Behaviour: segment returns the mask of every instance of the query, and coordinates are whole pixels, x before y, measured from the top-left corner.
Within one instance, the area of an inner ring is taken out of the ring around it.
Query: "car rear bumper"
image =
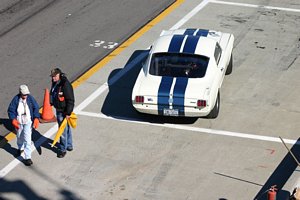
[[[138,112],[143,113],[155,115],[173,116],[184,117],[202,117],[206,116],[210,113],[210,109],[211,108],[207,107],[201,109],[196,107],[185,107],[183,108],[183,112],[178,112],[178,114],[168,115],[169,114],[164,114],[164,112],[159,112],[158,107],[157,105],[141,104],[133,104],[134,107]]]

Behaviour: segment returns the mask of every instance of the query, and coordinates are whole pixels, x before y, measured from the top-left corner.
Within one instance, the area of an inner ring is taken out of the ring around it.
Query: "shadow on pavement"
[[[0,199],[3,200],[9,199],[1,195],[5,195],[5,193],[14,193],[18,194],[23,197],[23,199],[39,200],[43,200],[46,199],[42,197],[37,195],[25,182],[21,180],[9,181],[8,181],[4,179],[0,179]]]
[[[3,125],[1,126],[0,127],[0,148],[3,148],[8,142],[8,140],[4,137],[9,134],[9,133],[14,131],[14,128],[12,124],[11,125],[11,120],[10,120],[7,118],[0,118],[0,125]]]
[[[277,199],[284,200],[288,200],[290,195],[290,192],[282,189],[293,173],[296,169],[298,165],[297,164],[289,152],[288,152],[281,162],[274,171],[269,178],[255,197],[254,200],[262,200],[267,199],[267,191],[272,187],[270,186],[276,185],[278,190],[277,195]],[[300,138],[298,138],[297,142],[292,146],[291,151],[295,156],[298,161],[300,160]]]
[[[7,131],[12,132],[14,129],[13,125],[11,124],[11,120],[7,118],[0,118],[0,125],[3,125],[6,130],[7,128]]]
[[[8,141],[4,136],[0,136],[0,148],[4,148],[5,146],[8,142]]]
[[[46,137],[41,134],[36,130],[33,129],[32,134],[32,140],[34,144],[36,149],[40,156],[42,153],[42,147],[49,150],[54,151],[52,152],[57,153],[57,149],[53,147],[51,147],[51,145],[53,141],[53,140]],[[36,143],[38,142],[36,141],[43,141],[41,145]]]
[[[6,143],[3,147],[0,147],[3,149],[8,153],[12,155],[12,156],[16,158],[17,156],[16,157],[17,153],[17,148],[12,147],[10,143]]]
[[[235,177],[231,176],[216,172],[214,172],[214,174],[228,178],[239,181],[247,183],[254,185],[260,186],[264,186],[263,185],[250,181],[243,179],[242,179]]]
[[[14,128],[12,124],[11,125],[11,120],[10,120],[7,118],[0,118],[0,125],[2,125],[4,126],[0,128],[1,132],[0,139],[0,148],[3,148],[3,150],[9,141],[4,137],[7,135],[11,132],[14,133]]]
[[[53,198],[45,198],[36,193],[36,192],[27,185],[24,181],[20,180],[8,181],[3,178],[1,179],[0,180],[0,200],[7,200],[10,198],[5,198],[5,196],[4,196],[6,193],[12,195],[16,194],[23,197],[23,199],[32,200],[49,200]],[[48,177],[43,174],[38,170],[32,167],[29,168],[36,172],[36,173],[40,175],[47,181],[56,187],[62,188],[58,191],[59,194],[54,198],[65,200],[80,200],[80,199],[77,195],[70,191],[66,189],[64,189],[62,185]]]
[[[42,153],[42,147],[52,151],[55,153],[57,153],[57,152],[56,148],[52,148],[51,145],[51,144],[53,140],[45,137],[37,131],[34,128],[32,131],[32,141],[34,144],[36,149],[40,156]],[[0,140],[3,144],[0,148],[4,149],[7,153],[11,154],[13,157],[17,158],[17,148],[12,147],[11,145],[4,137],[0,136]],[[44,141],[41,145],[37,144],[36,144],[38,140],[40,141]],[[22,161],[21,157],[19,160]]]
[[[153,123],[162,123],[185,124],[192,124],[199,118],[175,117],[168,117],[151,115],[143,114],[137,112],[132,105],[131,100],[131,94],[137,77],[141,69],[143,64],[147,58],[149,50],[136,50],[131,56],[127,62],[123,69],[117,69],[112,71],[108,79],[109,91],[108,95],[106,97],[102,107],[101,112],[106,115],[119,119],[138,121],[143,121]]]
[[[28,184],[22,180],[7,180],[4,178],[0,178],[0,200],[7,200],[11,198],[5,198],[5,194],[13,195],[14,193],[19,196],[23,196],[23,199],[38,200],[42,200],[51,199],[53,198],[45,198],[36,193],[33,189],[30,188]],[[38,168],[37,169],[34,165],[26,169],[32,170],[34,174],[38,175],[41,179],[46,181],[51,184],[55,187],[59,188],[57,197],[57,199],[70,200],[77,200],[81,199],[73,192],[68,190],[61,184],[54,179],[53,179]],[[52,140],[45,137],[35,130],[33,130],[32,136],[32,140],[36,146],[36,147],[39,152],[37,145],[38,141],[43,141],[41,146],[55,152],[57,151],[51,147]],[[17,152],[16,148],[12,147],[10,143],[8,143],[2,148],[15,157],[22,163],[22,157],[16,157]]]

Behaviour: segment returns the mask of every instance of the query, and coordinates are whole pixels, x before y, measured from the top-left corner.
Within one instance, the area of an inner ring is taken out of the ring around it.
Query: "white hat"
[[[19,90],[20,93],[24,95],[30,94],[30,92],[27,86],[28,85],[20,85]]]

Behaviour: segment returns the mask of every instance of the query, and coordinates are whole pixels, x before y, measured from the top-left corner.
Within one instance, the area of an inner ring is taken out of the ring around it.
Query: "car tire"
[[[212,119],[218,118],[217,117],[219,113],[220,105],[220,92],[218,92],[216,101],[214,107],[211,111],[207,117],[207,118]]]
[[[232,53],[230,59],[230,60],[226,70],[225,75],[228,75],[232,73],[233,63],[232,58],[233,60],[232,55]]]

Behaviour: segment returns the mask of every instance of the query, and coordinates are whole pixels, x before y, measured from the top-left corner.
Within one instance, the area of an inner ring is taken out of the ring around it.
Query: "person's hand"
[[[15,119],[13,119],[12,121],[12,125],[16,128],[14,129],[19,129],[20,127],[19,128],[20,123]]]
[[[36,129],[37,129],[39,125],[39,121],[38,118],[35,118],[33,124],[33,128]]]
[[[66,119],[69,119],[70,117],[70,115],[66,115]]]

